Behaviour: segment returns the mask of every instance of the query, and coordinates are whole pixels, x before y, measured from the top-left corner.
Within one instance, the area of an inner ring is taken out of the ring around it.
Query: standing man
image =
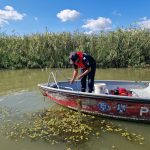
[[[87,54],[80,51],[78,52],[71,52],[69,57],[70,61],[70,63],[74,65],[74,69],[72,79],[70,81],[71,85],[75,80],[77,76],[78,81],[79,80],[81,79],[81,92],[85,92],[86,90],[86,80],[88,76],[88,92],[91,93],[92,93],[94,85],[94,80],[96,69],[96,62],[93,57]],[[78,77],[78,68],[81,68],[81,73]]]

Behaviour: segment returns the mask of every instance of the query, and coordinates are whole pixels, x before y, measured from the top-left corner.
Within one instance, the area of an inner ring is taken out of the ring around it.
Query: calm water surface
[[[51,70],[49,69],[40,69],[36,70],[32,69],[33,70],[24,70],[6,71],[0,70],[0,109],[6,108],[11,109],[14,114],[20,115],[27,112],[36,112],[45,108],[53,107],[58,106],[46,98],[45,101],[38,88],[37,85],[39,83],[47,82],[48,77]],[[117,135],[108,133],[103,133],[99,140],[93,137],[87,142],[79,146],[79,150],[113,150],[112,145],[116,146],[118,150],[125,150],[129,149],[134,150],[150,150],[150,124],[137,123],[133,122],[122,121],[110,119],[110,121],[116,124],[126,128],[130,131],[142,134],[145,138],[144,144],[140,145],[134,142],[130,142],[123,138]],[[96,79],[120,80],[150,81],[150,69],[98,69],[96,73]],[[66,144],[62,143],[55,145],[51,145],[47,143],[36,141],[38,142],[23,141],[15,142],[8,139],[0,133],[0,150],[4,149],[7,150],[63,150],[67,150]],[[66,80],[70,78],[72,74],[72,69],[63,69],[63,71],[59,72],[57,76],[58,80]],[[0,124],[2,121],[0,117]],[[72,148],[75,149],[77,148]]]

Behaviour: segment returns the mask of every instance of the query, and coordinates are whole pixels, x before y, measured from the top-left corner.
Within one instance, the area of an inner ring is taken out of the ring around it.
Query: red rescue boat
[[[71,85],[68,81],[58,82],[57,83],[54,75],[52,72],[52,74],[54,78],[54,82],[50,82],[42,84],[38,84],[39,88],[40,88],[43,95],[49,98],[56,103],[66,107],[69,108],[83,112],[89,113],[93,115],[97,115],[115,118],[119,119],[134,120],[148,122],[150,123],[150,81],[141,81],[139,82],[135,81],[131,81],[109,80],[96,80],[95,83],[95,91],[92,93],[84,92],[80,92],[80,81],[75,81],[75,83]]]

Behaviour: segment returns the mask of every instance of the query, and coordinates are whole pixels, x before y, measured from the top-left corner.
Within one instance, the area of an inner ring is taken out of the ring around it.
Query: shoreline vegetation
[[[87,34],[80,32],[76,32],[72,33],[68,32],[56,33],[48,32],[42,33],[38,33],[27,35],[22,36],[17,34],[9,35],[0,32],[0,69],[11,69],[34,68],[43,68],[47,67],[52,68],[70,68],[71,66],[68,59],[70,52],[75,51],[79,51],[81,50],[90,54],[96,59],[98,68],[150,68],[150,31],[146,30],[134,29],[130,30],[120,29],[116,29],[118,30],[107,32],[102,32],[95,34]]]

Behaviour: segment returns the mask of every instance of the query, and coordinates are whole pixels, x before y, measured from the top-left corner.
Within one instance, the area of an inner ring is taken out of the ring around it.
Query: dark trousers
[[[91,67],[91,72],[90,72],[81,79],[81,91],[84,92],[86,91],[86,86],[87,82],[86,81],[88,77],[88,92],[91,93],[92,93],[92,92],[94,89],[94,80],[96,69],[96,64]],[[86,70],[84,69],[80,70],[83,72]]]

